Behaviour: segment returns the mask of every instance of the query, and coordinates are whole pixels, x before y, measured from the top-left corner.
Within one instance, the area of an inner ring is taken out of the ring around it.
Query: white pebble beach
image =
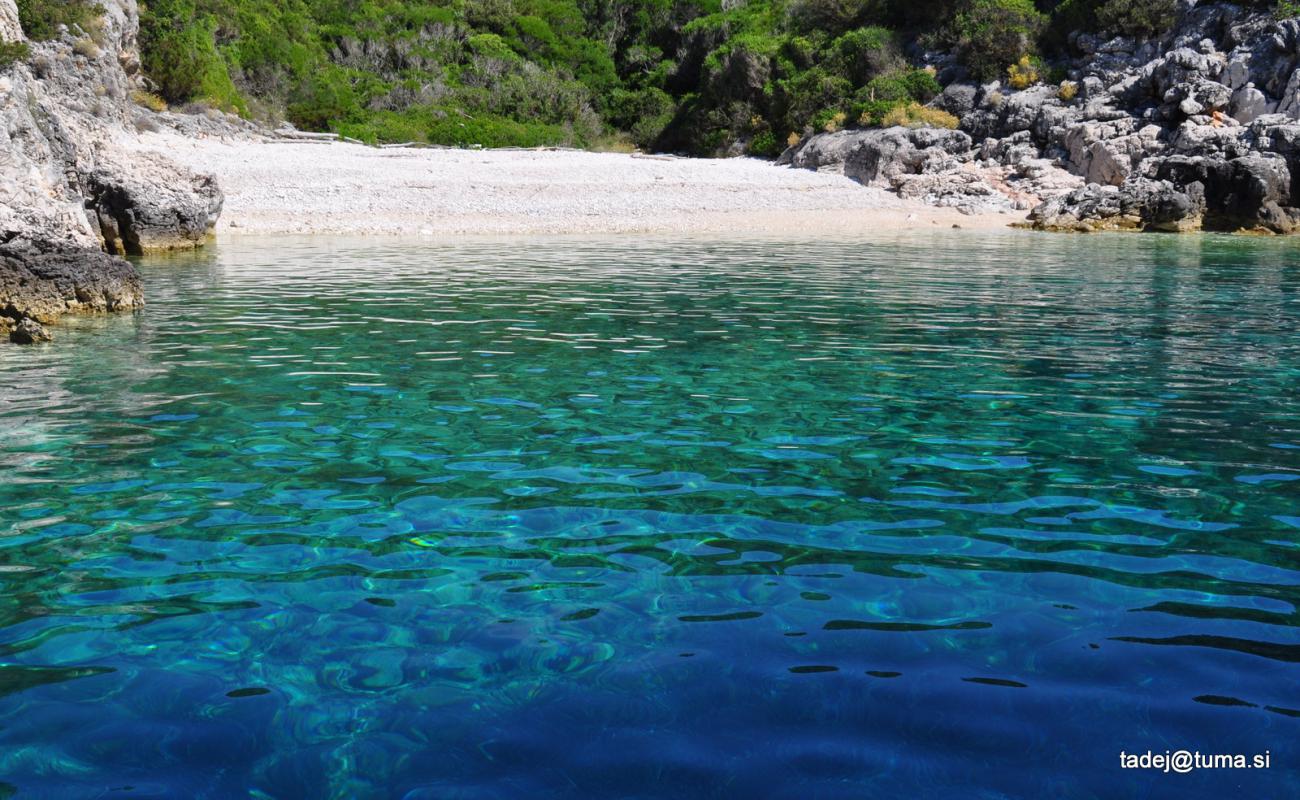
[[[556,150],[382,149],[341,142],[298,142],[184,137],[169,131],[127,136],[124,147],[162,152],[195,171],[215,173],[226,198],[217,236],[278,234],[421,235],[612,233],[821,233],[862,234],[913,228],[1000,228],[1023,218],[1023,214],[966,214],[902,199],[883,189],[863,186],[841,175],[778,166],[753,158],[707,159]]]

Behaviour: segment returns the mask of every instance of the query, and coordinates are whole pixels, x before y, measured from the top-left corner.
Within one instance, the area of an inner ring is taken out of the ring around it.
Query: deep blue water
[[[855,241],[489,240],[451,245],[381,240],[241,240],[195,255],[143,262],[150,305],[139,315],[67,321],[54,345],[0,351],[0,796],[44,798],[1286,798],[1300,793],[1300,251],[1288,240],[1198,237],[941,233]],[[1120,751],[1269,755],[1269,768],[1172,774],[1120,768]]]

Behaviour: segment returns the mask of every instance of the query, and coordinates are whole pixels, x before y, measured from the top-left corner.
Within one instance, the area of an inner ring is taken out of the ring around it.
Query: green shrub
[[[1099,28],[1106,31],[1139,38],[1149,38],[1167,31],[1173,24],[1177,15],[1177,0],[1107,0],[1096,9],[1096,21]]]
[[[933,74],[926,70],[916,69],[903,69],[873,79],[857,92],[849,113],[862,126],[880,125],[884,117],[897,107],[912,103],[925,104],[942,90]]]
[[[197,18],[192,17],[172,24],[141,25],[141,36],[145,70],[159,88],[160,95],[169,103],[178,104],[199,100],[220,109],[242,112],[246,110],[245,101],[234,85],[226,59],[216,46],[217,19],[211,15]],[[196,11],[188,0],[179,0],[181,8]]]
[[[503,147],[528,147],[588,144],[574,138],[573,133],[562,126],[522,122],[502,117],[490,116],[465,117],[454,113],[433,120],[428,129],[427,137],[430,142],[464,147],[479,146],[486,148]]]
[[[897,69],[905,64],[895,33],[882,27],[867,27],[847,32],[832,42],[831,47],[839,61],[839,72],[856,84],[862,84],[877,75]]]
[[[30,56],[30,46],[25,42],[11,42],[7,43],[0,43],[0,71],[16,63],[24,61]]]
[[[792,0],[787,9],[788,24],[794,30],[803,32],[814,31],[822,31],[834,34],[859,26],[872,19],[879,19],[884,16],[885,3],[880,0]]]
[[[1095,32],[1097,28],[1097,8],[1102,0],[1063,0],[1054,8],[1043,38],[1047,44],[1058,49],[1064,49],[1070,33],[1077,31]]]
[[[779,155],[785,147],[784,143],[779,141],[774,133],[768,129],[757,134],[751,139],[748,149],[749,153],[755,156],[773,158]]]
[[[801,129],[813,123],[813,117],[829,109],[838,110],[846,105],[852,91],[851,82],[820,67],[815,67],[785,80],[778,81],[774,88],[775,104],[778,108],[776,129]]]
[[[651,147],[672,120],[675,107],[672,97],[659,88],[649,87],[636,91],[616,91],[611,100],[611,120],[615,125],[629,133],[633,142],[640,147]]]
[[[957,44],[964,62],[977,79],[988,81],[1001,77],[1007,65],[1015,62],[1025,54],[1035,54],[1037,40],[1045,25],[1046,17],[1037,10],[1031,0],[972,0],[953,20],[950,36]]]
[[[72,29],[78,28],[85,32],[89,33],[95,21],[99,19],[104,12],[103,7],[91,0],[17,0],[18,19],[28,39],[39,41],[55,39],[59,34],[60,26],[65,25]]]
[[[287,109],[288,119],[297,126],[313,130],[320,130],[347,123],[361,121],[361,107],[350,77],[345,70],[335,67],[322,70],[307,81],[294,95]]]

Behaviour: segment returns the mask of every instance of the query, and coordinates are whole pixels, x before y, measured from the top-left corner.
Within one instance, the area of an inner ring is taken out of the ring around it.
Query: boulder
[[[1168,182],[1136,178],[1118,187],[1093,184],[1048,200],[1031,210],[1028,226],[1041,230],[1087,232],[1109,230],[1189,231],[1199,229],[1203,210],[1202,200],[1194,194],[1183,191]]]
[[[962,131],[933,128],[893,128],[862,132],[857,146],[848,153],[844,165],[844,175],[864,184],[879,183],[901,174],[944,171],[955,166],[956,157],[968,154],[972,147],[971,137]]]
[[[144,303],[139,275],[129,262],[101,252],[72,248],[56,243],[39,249],[30,245],[16,246],[12,243],[0,246],[0,315],[12,321],[31,319],[41,323],[51,323],[64,313],[121,311],[138,308]]]
[[[940,171],[955,164],[958,156],[966,156],[972,149],[972,138],[964,132],[938,128],[894,128],[845,131],[814,136],[784,154],[780,160],[800,168],[839,172],[861,183],[887,185],[890,178],[902,174]]]
[[[1177,111],[1185,116],[1207,113],[1227,108],[1232,96],[1231,90],[1222,83],[1199,78],[1194,80],[1176,84],[1168,89],[1162,97],[1169,116],[1174,117],[1172,109],[1176,107]]]
[[[1290,76],[1281,93],[1277,108],[1277,112],[1293,119],[1300,119],[1300,69],[1296,69]]]
[[[97,219],[107,251],[119,254],[133,254],[180,249],[190,249],[203,244],[214,228],[223,204],[223,196],[212,176],[193,173],[156,154],[136,153],[127,158],[112,153],[102,157],[86,177],[89,194],[89,205]]]
[[[973,170],[956,169],[940,173],[922,174],[901,174],[893,176],[888,183],[902,198],[921,200],[931,205],[955,208],[965,214],[1010,210],[1013,206],[1008,197],[990,184],[984,176]]]
[[[1250,151],[1247,128],[1217,124],[1202,124],[1195,120],[1188,120],[1178,127],[1169,138],[1169,151],[1174,154],[1192,156],[1231,158],[1247,155]]]
[[[804,139],[800,143],[786,149],[777,159],[777,165],[788,165],[804,169],[842,173],[844,163],[850,150],[857,147],[861,131],[845,130],[832,133],[820,134]]]
[[[1255,87],[1253,83],[1247,82],[1233,93],[1229,106],[1229,112],[1232,117],[1242,124],[1248,124],[1260,116],[1270,113],[1270,103],[1266,95]]]
[[[931,104],[959,118],[971,112],[976,106],[977,87],[971,84],[961,83],[952,83],[945,87],[943,91]]]
[[[1261,154],[1226,160],[1201,157],[1174,156],[1163,160],[1156,173],[1157,178],[1184,187],[1198,185],[1203,195],[1205,208],[1204,217],[1205,227],[1217,230],[1253,230],[1281,233],[1294,232],[1300,210],[1292,208],[1292,177],[1285,158],[1274,154]]]
[[[29,318],[23,318],[10,333],[10,341],[15,344],[26,345],[49,341],[53,338],[46,329],[39,323]]]

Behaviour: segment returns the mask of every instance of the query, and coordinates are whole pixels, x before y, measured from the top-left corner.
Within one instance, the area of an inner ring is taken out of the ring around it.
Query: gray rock
[[[1266,95],[1254,87],[1253,83],[1247,82],[1233,93],[1229,107],[1229,112],[1234,119],[1243,124],[1248,124],[1260,116],[1271,112],[1270,104]]]
[[[861,183],[887,185],[890,178],[902,174],[940,171],[955,161],[958,156],[966,156],[972,149],[972,138],[962,131],[933,128],[895,128],[846,131],[812,136],[781,158],[794,167],[824,171],[837,171]]]
[[[86,250],[55,243],[39,247],[30,244],[18,245],[11,244],[0,245],[0,316],[15,320],[29,318],[41,323],[51,323],[64,313],[122,311],[138,308],[144,303],[138,272],[128,261],[101,252]]]
[[[20,24],[15,0],[0,0],[0,43],[15,42],[26,40]]]
[[[943,171],[954,166],[955,157],[967,154],[972,148],[972,141],[969,135],[959,130],[928,128],[895,128],[863,132],[858,145],[849,153],[844,166],[844,175],[864,184],[870,184],[885,181],[899,174]]]
[[[1261,230],[1276,233],[1292,233],[1300,219],[1300,210],[1290,208],[1292,177],[1285,159],[1277,154],[1247,156],[1229,160],[1201,157],[1172,156],[1164,160],[1157,172],[1157,178],[1182,186],[1199,186],[1204,199],[1205,227],[1218,230]]]
[[[1201,201],[1195,194],[1182,191],[1169,182],[1140,178],[1126,182],[1123,186],[1101,186],[1093,184],[1046,201],[1033,209],[1029,216],[1029,226],[1042,230],[1086,232],[1108,230],[1186,231],[1199,229],[1203,212]]]
[[[105,247],[122,253],[200,244],[220,211],[221,196],[212,177],[193,175],[160,156],[139,156],[122,151],[117,143],[141,112],[130,100],[131,90],[142,87],[137,49],[138,13],[136,0],[98,0],[97,50],[74,53],[71,35],[29,44],[31,55],[27,62],[13,64],[0,75],[0,258],[0,314],[11,323],[26,317],[45,324],[66,312],[124,310],[140,305],[140,284],[131,265],[103,253]],[[0,40],[14,37],[17,17],[13,0],[0,0]]]
[[[960,118],[973,111],[976,105],[977,87],[971,84],[959,83],[953,83],[945,87],[943,91],[931,104]]]
[[[1166,106],[1177,108],[1182,115],[1189,116],[1225,109],[1231,100],[1232,93],[1228,87],[1218,82],[1202,79],[1197,79],[1174,85],[1165,92],[1162,98]]]
[[[810,170],[842,173],[844,163],[850,151],[857,146],[862,131],[845,130],[832,133],[820,134],[804,139],[798,144],[788,148],[778,157],[776,163]]]
[[[10,341],[15,344],[26,345],[51,341],[52,337],[46,329],[39,323],[29,318],[23,318],[10,333]]]
[[[106,249],[113,253],[130,254],[192,248],[202,244],[214,228],[223,204],[223,196],[212,176],[195,174],[159,156],[152,154],[135,154],[129,159],[111,154],[101,159],[87,177],[90,205],[98,221]]]
[[[1200,124],[1194,120],[1188,120],[1173,131],[1169,138],[1169,150],[1175,154],[1193,156],[1209,156],[1227,158],[1234,158],[1248,154],[1250,149],[1246,129],[1242,127],[1210,124]]]
[[[1296,69],[1291,75],[1281,93],[1277,108],[1277,112],[1293,119],[1300,119],[1300,69]]]
[[[1086,76],[1079,83],[1079,96],[1082,101],[1086,102],[1090,100],[1102,99],[1106,99],[1110,96],[1106,89],[1105,85],[1101,79],[1095,76]]]

